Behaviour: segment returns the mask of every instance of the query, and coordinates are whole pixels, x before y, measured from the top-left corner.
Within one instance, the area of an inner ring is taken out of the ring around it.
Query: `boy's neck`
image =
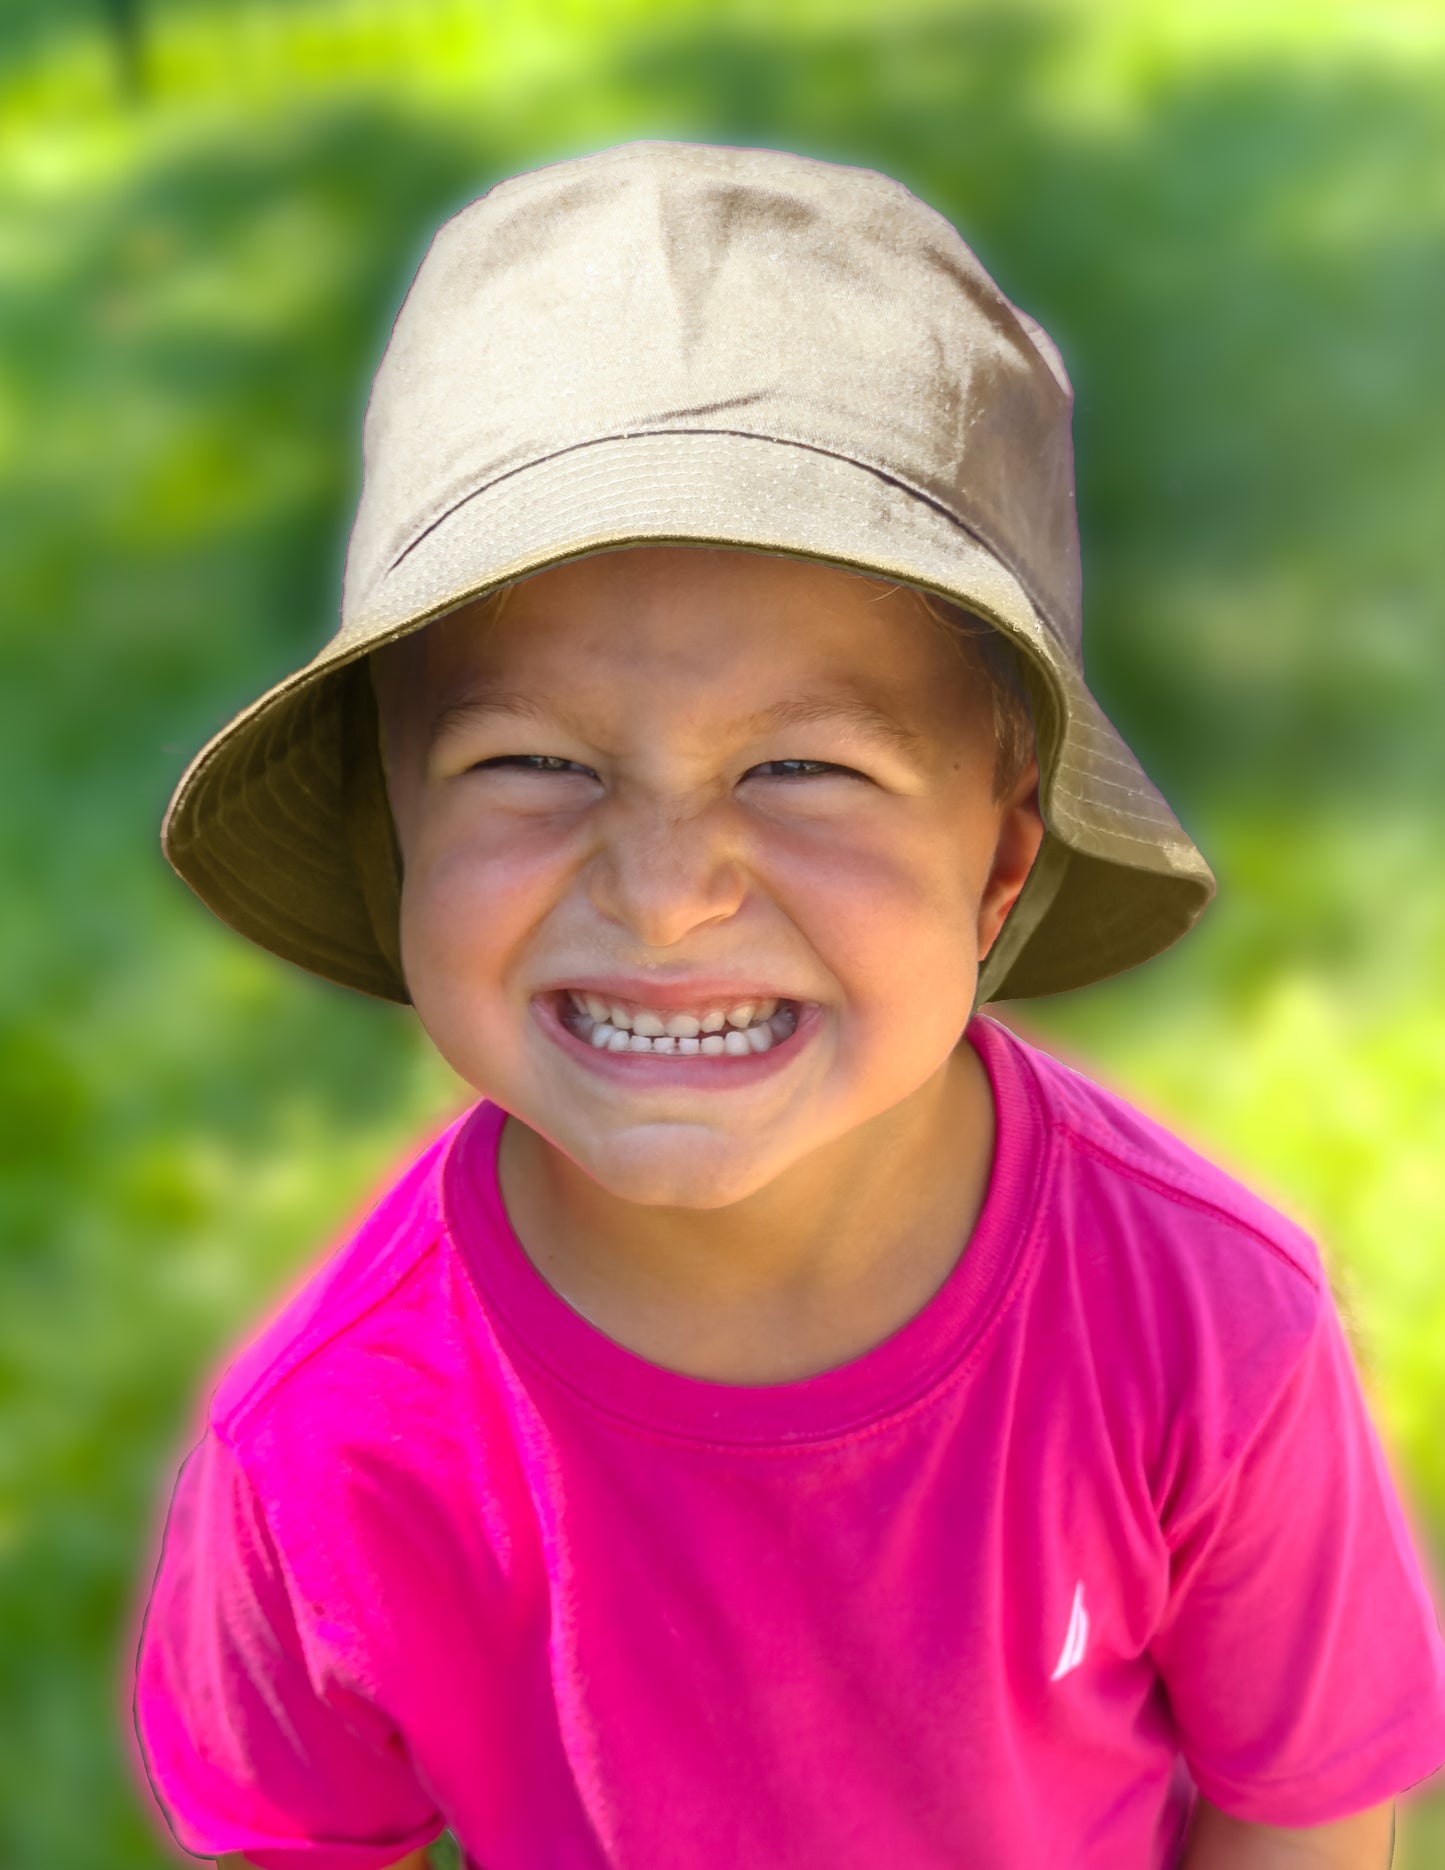
[[[498,1161],[503,1197],[518,1238],[537,1270],[569,1304],[609,1337],[649,1361],[698,1378],[746,1385],[795,1381],[858,1357],[901,1327],[936,1294],[961,1255],[982,1206],[994,1153],[995,1113],[987,1075],[972,1045],[963,1040],[941,1072],[903,1103],[815,1153],[758,1192],[724,1209],[647,1208],[614,1198],[523,1123],[507,1120]]]

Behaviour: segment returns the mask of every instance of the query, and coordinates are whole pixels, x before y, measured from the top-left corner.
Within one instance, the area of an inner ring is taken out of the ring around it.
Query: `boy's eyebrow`
[[[431,722],[427,738],[429,751],[451,727],[499,714],[539,722],[556,718],[544,705],[525,693],[491,688],[472,688],[441,707]]]
[[[883,707],[858,693],[787,697],[740,723],[737,731],[747,738],[788,727],[842,721],[890,744],[907,757],[916,758],[925,750],[925,738]],[[431,747],[453,726],[499,714],[542,724],[573,725],[566,710],[546,703],[525,692],[476,687],[441,707],[430,727],[428,741]]]
[[[754,716],[744,724],[744,732],[750,735],[780,728],[841,720],[890,743],[908,757],[917,757],[925,749],[924,737],[906,725],[886,709],[859,694],[836,694],[813,697],[801,696],[788,698]]]

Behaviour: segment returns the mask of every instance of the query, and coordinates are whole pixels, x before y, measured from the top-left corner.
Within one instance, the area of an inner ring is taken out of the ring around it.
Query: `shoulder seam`
[[[1273,1256],[1293,1271],[1318,1295],[1323,1284],[1310,1268],[1292,1255],[1265,1230],[1225,1205],[1187,1187],[1152,1172],[1117,1149],[1111,1148],[1064,1120],[1055,1118],[1055,1128],[1082,1153],[1111,1168],[1174,1204],[1217,1219],[1234,1230],[1255,1240]],[[1308,1237],[1294,1222],[1281,1214],[1284,1225]]]
[[[277,1395],[293,1377],[323,1351],[370,1316],[402,1288],[435,1252],[442,1228],[439,1216],[434,1218],[434,1224],[428,1228],[425,1239],[386,1287],[361,1309],[347,1316],[278,1373],[278,1366],[284,1362],[285,1352],[279,1352],[254,1379],[240,1398],[225,1411],[224,1418],[217,1418],[213,1402],[207,1413],[208,1424],[219,1437],[240,1454],[231,1438],[233,1432],[243,1432],[248,1418],[266,1401]]]
[[[352,1247],[390,1201],[399,1197],[404,1206],[399,1217],[387,1229],[391,1240],[404,1230],[415,1227],[418,1236],[405,1260],[384,1287],[359,1309],[346,1315],[323,1336],[288,1363],[294,1339],[280,1346],[221,1417],[216,1403],[232,1372],[223,1371],[210,1397],[205,1414],[206,1426],[221,1434],[223,1419],[228,1428],[240,1428],[265,1396],[275,1395],[295,1372],[393,1296],[432,1253],[445,1230],[445,1219],[434,1195],[435,1179],[456,1137],[472,1113],[468,1110],[457,1117],[415,1154],[390,1187],[378,1197],[370,1210],[351,1226],[335,1250],[311,1274],[318,1279]],[[286,1303],[261,1324],[241,1347],[241,1358],[285,1317]],[[306,1288],[305,1283],[292,1300],[299,1299]]]

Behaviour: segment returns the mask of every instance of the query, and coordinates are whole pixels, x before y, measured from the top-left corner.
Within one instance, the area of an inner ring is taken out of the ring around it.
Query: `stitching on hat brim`
[[[870,457],[823,447],[806,438],[776,431],[762,432],[741,428],[658,425],[641,429],[601,434],[533,458],[467,490],[417,532],[390,560],[382,577],[391,576],[426,539],[472,501],[484,497],[505,482],[567,455],[615,442],[640,440],[651,436],[728,437],[797,449],[858,468],[893,486],[966,533],[1013,578],[1039,616],[1066,648],[1080,637],[1079,619],[1056,616],[1054,604],[1039,593],[1028,571],[998,544],[975,514],[962,514],[927,490],[897,473],[896,469]]]

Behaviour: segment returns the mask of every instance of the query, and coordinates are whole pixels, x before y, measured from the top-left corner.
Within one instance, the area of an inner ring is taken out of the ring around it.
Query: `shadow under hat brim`
[[[1190,928],[1215,890],[1210,869],[1089,692],[1072,656],[1017,577],[981,540],[932,500],[865,464],[794,443],[733,432],[685,430],[606,438],[537,461],[469,495],[420,533],[363,592],[350,593],[341,630],[313,660],[271,689],[207,743],[180,781],[166,818],[162,844],[173,867],[218,916],[251,940],[316,974],[382,998],[407,1000],[396,944],[399,871],[384,789],[366,655],[502,585],[579,556],[635,545],[706,544],[817,560],[938,593],[1000,628],[1023,652],[1039,745],[1045,847],[981,977],[980,1000],[1028,997],[1086,985],[1153,957]]]

